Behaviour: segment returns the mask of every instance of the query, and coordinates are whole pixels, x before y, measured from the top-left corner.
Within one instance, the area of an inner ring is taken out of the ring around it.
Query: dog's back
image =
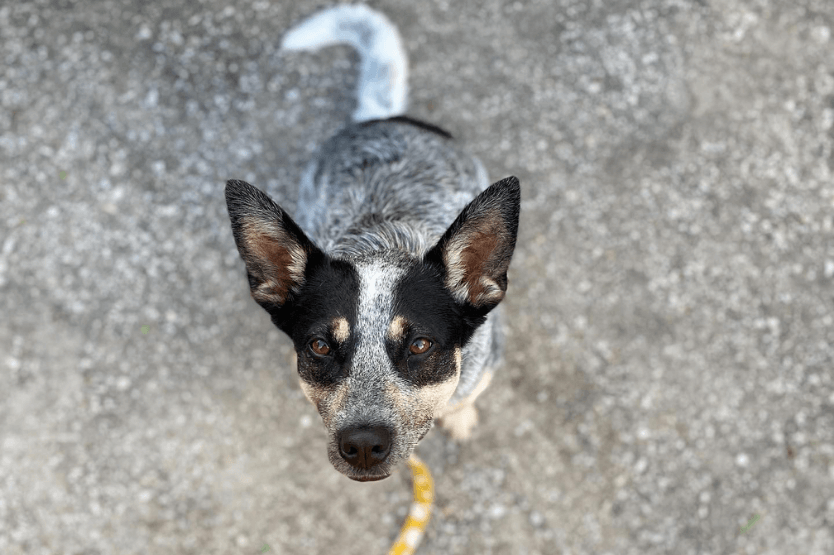
[[[352,116],[354,122],[324,144],[307,168],[301,182],[297,218],[299,223],[326,252],[338,256],[351,257],[385,249],[394,249],[421,255],[434,244],[466,205],[489,185],[488,177],[480,161],[457,146],[449,133],[435,126],[403,116],[407,106],[407,59],[397,30],[385,16],[362,5],[341,5],[316,14],[288,32],[281,45],[284,50],[312,50],[336,44],[349,44],[359,52],[361,65],[357,94],[357,107]]]
[[[324,144],[319,154],[309,165],[301,182],[298,215],[302,228],[310,230],[314,240],[326,251],[337,256],[350,257],[391,248],[421,256],[435,243],[467,204],[490,184],[480,162],[460,149],[445,132],[406,118],[393,118],[350,125]]]

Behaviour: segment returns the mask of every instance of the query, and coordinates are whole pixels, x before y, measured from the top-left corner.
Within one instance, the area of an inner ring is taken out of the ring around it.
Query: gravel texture
[[[484,161],[493,179],[517,174],[523,190],[522,222],[507,304],[508,362],[479,401],[482,421],[470,443],[456,445],[435,429],[417,449],[434,473],[439,499],[419,554],[832,554],[834,548],[834,2],[828,0],[392,1],[372,2],[399,26],[411,60],[411,115],[445,126]],[[296,384],[289,343],[250,298],[225,211],[223,188],[226,178],[241,178],[263,187],[292,212],[302,165],[353,111],[357,58],[346,46],[311,54],[276,52],[282,31],[322,6],[318,1],[173,2],[18,0],[0,3],[0,494],[0,554],[187,554],[326,553],[385,553],[407,511],[411,488],[406,469],[381,483],[356,484],[334,471],[325,457],[325,431]]]

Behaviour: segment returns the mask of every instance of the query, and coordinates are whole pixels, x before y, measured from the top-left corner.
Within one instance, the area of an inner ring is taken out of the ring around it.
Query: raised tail
[[[360,74],[358,86],[358,106],[351,117],[357,122],[391,117],[404,114],[407,106],[407,58],[397,28],[382,14],[363,5],[340,5],[320,12],[301,22],[285,34],[281,47],[284,51],[315,50],[323,47],[343,43],[354,47],[360,55]]]

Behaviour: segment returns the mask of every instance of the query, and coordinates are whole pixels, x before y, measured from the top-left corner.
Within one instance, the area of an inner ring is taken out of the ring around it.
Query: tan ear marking
[[[489,277],[504,272],[500,250],[500,237],[506,234],[506,229],[499,217],[483,218],[472,224],[472,229],[460,237],[451,240],[445,252],[444,261],[447,267],[447,286],[459,302],[468,302],[476,306],[488,303],[498,303],[504,296],[504,292],[495,280]]]
[[[290,290],[297,290],[303,282],[306,254],[295,242],[291,241],[284,231],[276,226],[251,218],[245,218],[240,225],[247,252],[246,260],[248,271],[263,282],[251,294],[256,300],[280,304],[284,303]]]

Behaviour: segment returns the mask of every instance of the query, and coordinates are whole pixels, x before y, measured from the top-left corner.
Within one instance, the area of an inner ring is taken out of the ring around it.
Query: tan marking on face
[[[413,428],[424,426],[433,419],[436,411],[447,403],[456,388],[459,378],[459,373],[448,380],[439,384],[410,389],[405,389],[393,382],[386,383],[386,398],[394,407],[404,425]]]
[[[386,384],[385,389],[385,395],[398,413],[401,421],[408,424],[412,423],[414,419],[410,409],[412,403],[409,402],[409,399],[405,392],[392,381],[389,380]]]
[[[337,341],[341,344],[345,343],[349,337],[349,325],[347,320],[343,317],[339,317],[334,319],[332,323],[332,330],[333,335]]]
[[[349,389],[349,380],[337,387],[333,394],[328,407],[328,411],[331,417],[335,415],[338,412],[344,409],[347,400]]]
[[[402,316],[399,315],[394,317],[394,318],[389,325],[387,332],[388,338],[393,341],[397,341],[401,340],[404,334],[407,323],[406,319]]]
[[[325,397],[327,392],[322,388],[312,385],[300,378],[299,379],[300,386],[305,396],[314,406],[318,407]]]
[[[334,388],[326,388],[307,383],[303,379],[299,378],[300,387],[305,396],[317,409],[326,425],[328,425],[337,412],[343,408],[348,392],[348,386],[345,382]]]
[[[455,374],[444,382],[427,386],[415,387],[404,384],[397,380],[388,380],[385,385],[385,397],[397,412],[403,425],[412,428],[417,428],[427,425],[443,407],[447,405],[457,387],[460,378],[462,354],[459,347],[455,347],[454,358],[456,367]]]
[[[453,377],[444,382],[420,388],[418,392],[418,405],[425,407],[430,413],[433,419],[449,401],[457,387],[461,373],[457,372]]]
[[[456,389],[460,379],[462,355],[460,347],[456,346],[454,352],[455,363],[456,367],[454,376],[443,382],[419,388],[416,393],[417,399],[415,404],[420,407],[421,411],[429,414],[431,418],[435,418],[440,411],[445,407]]]

